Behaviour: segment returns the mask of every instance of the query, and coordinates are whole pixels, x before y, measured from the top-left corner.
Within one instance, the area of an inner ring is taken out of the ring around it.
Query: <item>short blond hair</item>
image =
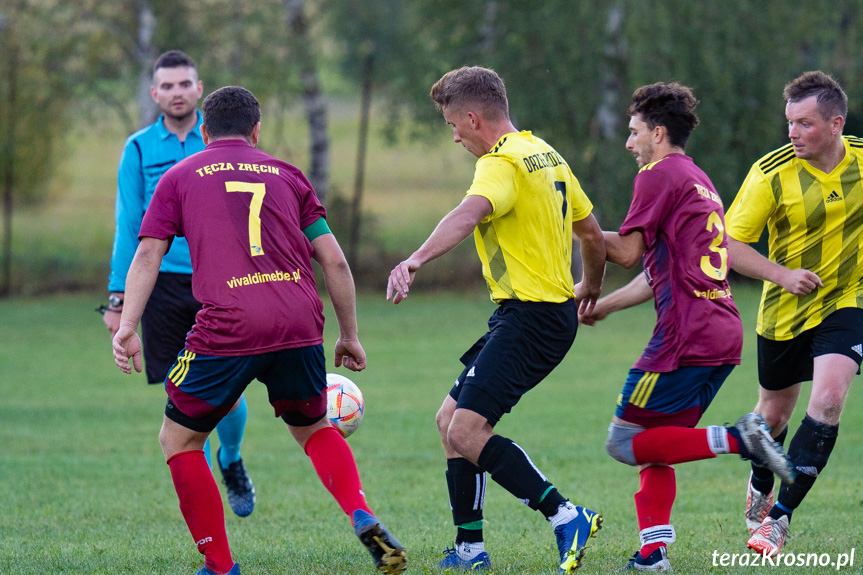
[[[480,107],[483,113],[491,118],[498,117],[509,119],[508,101],[504,82],[497,73],[490,69],[478,66],[465,67],[448,72],[433,85],[429,94],[439,112],[443,112],[446,108],[474,105]]]

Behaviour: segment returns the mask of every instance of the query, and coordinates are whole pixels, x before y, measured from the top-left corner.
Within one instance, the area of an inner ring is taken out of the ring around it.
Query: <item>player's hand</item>
[[[142,372],[142,346],[136,330],[127,325],[121,325],[112,340],[113,349],[113,353],[116,365],[126,374],[130,374],[133,366],[138,373]],[[128,362],[132,358],[132,365]]]
[[[601,293],[601,284],[599,287],[592,289],[583,282],[579,282],[574,287],[575,295],[575,299],[578,306],[578,311],[579,315],[589,315],[593,310]]]
[[[604,303],[603,300],[598,300],[595,304],[592,310],[586,313],[579,313],[578,318],[579,324],[582,325],[592,326],[596,324],[596,322],[600,321],[606,318],[611,312]]]
[[[335,345],[334,356],[334,363],[335,367],[339,367],[343,366],[349,370],[358,372],[366,369],[366,355],[362,346],[358,340],[354,339],[344,339],[340,336]]]
[[[113,311],[107,308],[102,316],[103,322],[109,330],[112,339],[116,334],[119,328],[120,324],[120,320],[121,314],[118,310]]]
[[[392,299],[394,304],[398,304],[407,297],[409,289],[415,278],[416,272],[420,267],[420,263],[409,258],[398,264],[391,272],[388,281],[386,293],[386,300]]]
[[[780,286],[791,294],[799,296],[805,295],[810,293],[818,287],[824,287],[822,282],[818,275],[806,269],[789,269],[782,279]]]

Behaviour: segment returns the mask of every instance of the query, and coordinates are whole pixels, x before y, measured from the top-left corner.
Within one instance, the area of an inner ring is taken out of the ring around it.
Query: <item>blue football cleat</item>
[[[256,499],[256,494],[253,484],[243,463],[242,459],[232,463],[226,468],[221,467],[220,461],[217,453],[216,461],[221,472],[226,489],[229,503],[231,508],[238,517],[245,517],[249,515],[253,512]]]
[[[560,561],[559,572],[569,574],[579,567],[588,540],[601,528],[602,517],[599,513],[576,505],[577,516],[570,521],[555,528],[554,532],[556,536],[558,548],[560,553]]]
[[[490,558],[489,554],[485,551],[480,552],[471,559],[467,560],[460,558],[455,548],[447,548],[444,552],[445,557],[437,566],[442,569],[457,569],[467,571],[477,571],[491,568]]]
[[[362,510],[356,510],[352,517],[356,535],[369,551],[375,563],[376,568],[381,572],[390,575],[396,575],[402,573],[407,568],[407,562],[405,549],[395,537],[372,515]]]
[[[229,572],[224,575],[241,575],[239,563],[235,563]],[[199,570],[196,575],[219,575],[208,569],[206,566]]]

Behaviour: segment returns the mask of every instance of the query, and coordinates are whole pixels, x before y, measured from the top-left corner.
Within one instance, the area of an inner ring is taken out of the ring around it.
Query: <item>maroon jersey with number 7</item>
[[[225,356],[251,355],[288,348],[322,344],[324,319],[311,264],[312,247],[303,230],[326,215],[308,180],[298,168],[274,158],[239,139],[225,139],[212,142],[202,151],[179,162],[162,177],[144,217],[139,236],[161,239],[184,235],[189,243],[193,272],[193,295],[204,305],[186,339],[186,349],[198,354]]]

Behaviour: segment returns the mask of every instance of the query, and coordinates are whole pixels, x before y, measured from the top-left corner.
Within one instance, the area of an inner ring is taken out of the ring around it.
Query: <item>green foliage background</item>
[[[447,142],[447,130],[427,98],[430,85],[448,69],[476,63],[494,68],[506,79],[515,124],[546,139],[565,156],[596,206],[596,214],[606,230],[619,226],[629,202],[634,163],[624,148],[629,98],[635,88],[646,83],[676,80],[692,86],[700,100],[700,121],[687,150],[712,178],[727,206],[752,163],[786,141],[781,91],[784,84],[807,69],[821,68],[837,77],[849,92],[848,134],[863,130],[861,35],[862,0],[816,3],[799,0],[606,0],[602,2],[501,0],[299,0],[241,3],[224,0],[120,0],[116,2],[44,0],[3,0],[0,6],[0,108],[0,183],[14,158],[13,293],[31,293],[102,286],[110,243],[114,177],[121,144],[139,123],[135,97],[138,76],[148,59],[140,42],[145,7],[156,18],[151,51],[182,48],[196,59],[206,92],[224,84],[245,84],[264,104],[265,149],[305,169],[309,168],[308,133],[301,107],[302,73],[309,73],[310,56],[329,106],[333,195],[327,201],[348,230],[357,147],[357,109],[363,60],[373,56],[373,140],[366,172],[369,203],[364,205],[359,279],[400,259],[459,198],[469,184],[471,157],[455,160],[457,169],[437,150]],[[75,186],[89,186],[92,204],[74,225],[65,218],[53,219],[58,205],[80,202]],[[290,24],[288,7],[301,8],[309,24],[307,41],[298,38]],[[459,255],[451,259],[450,280],[475,270]],[[17,96],[11,100],[8,78],[17,77]],[[8,137],[10,121],[17,122],[14,140]],[[385,205],[391,202],[406,208],[404,213]]]

